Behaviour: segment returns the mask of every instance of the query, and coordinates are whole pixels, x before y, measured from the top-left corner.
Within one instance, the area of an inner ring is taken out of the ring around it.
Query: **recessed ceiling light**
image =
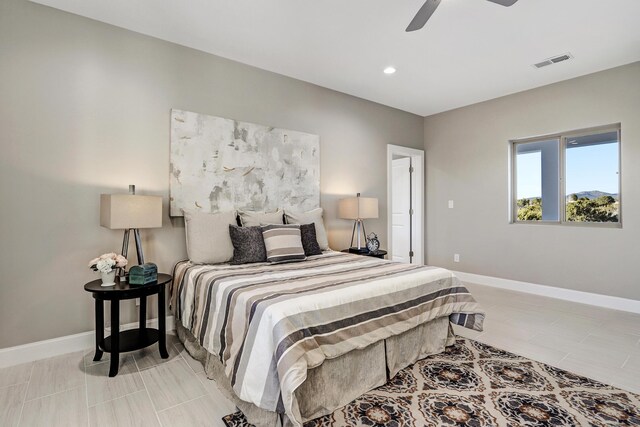
[[[397,71],[396,70],[394,67],[390,66],[388,67],[387,67],[382,71],[386,74],[393,74]]]

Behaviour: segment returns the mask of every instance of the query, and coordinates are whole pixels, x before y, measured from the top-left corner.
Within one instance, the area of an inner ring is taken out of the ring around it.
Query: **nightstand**
[[[374,252],[356,253],[352,254],[365,256],[376,257],[384,260],[387,254],[387,251],[383,250],[378,250]],[[350,250],[349,249],[345,249],[340,252],[347,253],[352,253],[348,251]]]
[[[128,352],[144,348],[158,342],[160,355],[164,359],[168,358],[168,353],[166,347],[166,328],[165,285],[172,280],[172,276],[167,274],[158,274],[158,281],[143,285],[130,285],[126,282],[120,282],[116,276],[116,285],[109,287],[101,287],[102,280],[95,280],[84,285],[84,289],[92,293],[95,303],[96,347],[94,361],[98,361],[102,358],[103,352],[111,353],[109,377],[117,376],[119,364],[119,353]],[[120,332],[120,313],[119,306],[120,300],[140,298],[139,315],[139,328]],[[158,294],[158,329],[146,327],[146,318],[147,296]],[[104,338],[104,304],[106,300],[110,301],[111,319],[111,336]]]

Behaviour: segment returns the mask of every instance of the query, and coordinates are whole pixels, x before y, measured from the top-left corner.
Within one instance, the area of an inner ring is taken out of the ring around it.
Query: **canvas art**
[[[319,136],[296,131],[288,130],[185,111],[171,110],[170,190],[170,216],[182,216],[182,209],[209,212],[227,211],[235,209],[260,211],[280,208],[304,211],[318,207],[320,200]]]

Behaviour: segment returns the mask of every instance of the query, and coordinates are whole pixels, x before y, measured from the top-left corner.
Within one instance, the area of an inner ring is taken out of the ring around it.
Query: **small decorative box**
[[[157,268],[156,264],[152,263],[147,263],[131,267],[129,271],[128,281],[130,285],[145,285],[157,281]]]

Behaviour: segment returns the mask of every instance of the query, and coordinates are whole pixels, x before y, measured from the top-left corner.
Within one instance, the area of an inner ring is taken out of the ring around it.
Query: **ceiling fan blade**
[[[488,0],[488,1],[504,6],[508,7],[511,6],[517,2],[519,0]]]
[[[426,0],[423,5],[417,13],[406,29],[406,32],[410,32],[418,30],[422,28],[426,23],[439,5],[442,0]]]

